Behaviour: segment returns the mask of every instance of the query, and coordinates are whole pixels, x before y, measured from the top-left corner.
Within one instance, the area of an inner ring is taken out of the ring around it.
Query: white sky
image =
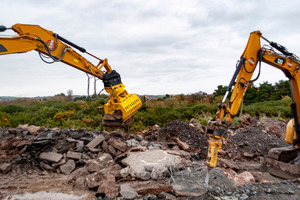
[[[148,1],[138,0],[112,0],[108,1],[100,0],[65,0],[61,1],[39,0],[1,0],[0,24],[10,27],[16,23],[35,24],[52,31],[84,48],[89,52],[101,58],[107,58],[112,68],[120,73],[124,84],[129,93],[146,94],[188,94],[200,91],[211,93],[220,85],[228,85],[235,68],[236,63],[245,48],[250,32],[260,30],[266,38],[285,46],[296,55],[300,55],[300,29],[299,25],[300,11],[300,1],[290,0],[273,1],[269,0],[171,0],[152,0]],[[22,54],[13,54],[0,56],[0,96],[14,96],[21,97],[54,95],[72,89],[74,94],[87,95],[87,76],[82,72],[62,63],[57,63],[49,65],[41,61],[36,51]],[[264,64],[260,78],[255,85],[266,81],[273,83],[286,78],[282,72]],[[100,81],[98,85],[99,90],[104,87]]]

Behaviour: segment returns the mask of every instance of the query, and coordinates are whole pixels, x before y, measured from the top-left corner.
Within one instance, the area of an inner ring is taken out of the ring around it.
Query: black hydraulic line
[[[241,57],[238,65],[235,72],[234,73],[234,74],[227,89],[227,90],[229,93],[231,89],[235,82],[237,76],[240,71],[241,68],[245,61],[245,58]]]
[[[84,53],[86,52],[86,49],[77,45],[70,41],[62,37],[55,33],[53,33],[53,36],[57,37],[58,39],[66,43],[67,44],[68,44],[73,47]]]
[[[225,93],[224,97],[222,101],[222,103],[224,103],[227,97],[231,90],[233,85],[234,85],[236,78],[241,69],[241,68],[243,65],[245,61],[245,58],[241,57],[239,61],[238,65],[234,73],[234,75],[233,75],[228,87]]]
[[[280,52],[287,56],[291,56],[294,54],[290,52],[286,49],[287,48],[283,46],[274,42],[270,42],[270,45],[276,49]]]

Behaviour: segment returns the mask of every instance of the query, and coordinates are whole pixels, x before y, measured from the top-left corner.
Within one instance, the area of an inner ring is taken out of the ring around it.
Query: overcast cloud
[[[300,29],[298,25],[300,16],[300,2],[292,0],[273,1],[269,0],[252,1],[248,0],[157,0],[144,1],[140,0],[90,0],[86,1],[78,0],[50,1],[30,0],[1,0],[0,24],[10,27],[16,23],[35,24],[52,31],[85,48],[91,53],[101,58],[107,58],[111,66],[121,74],[122,80],[129,93],[146,94],[187,94],[202,91],[210,94],[220,85],[228,85],[235,68],[236,63],[245,48],[250,32],[260,30],[266,38],[284,45],[293,53],[300,56]],[[75,94],[87,95],[87,76],[80,71],[61,63],[49,65],[40,60],[37,52],[30,52],[22,54],[0,55],[0,96],[16,96],[21,97],[54,95],[72,89]],[[264,64],[260,79],[254,85],[267,81],[271,83],[286,79],[283,72]],[[99,90],[104,87],[100,81],[98,85]]]

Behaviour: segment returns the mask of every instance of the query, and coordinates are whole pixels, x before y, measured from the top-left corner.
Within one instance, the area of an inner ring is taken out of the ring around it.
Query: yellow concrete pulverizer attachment
[[[131,95],[123,88],[126,87],[122,84],[120,76],[114,69],[110,74],[104,74],[103,79],[104,84],[106,92],[110,94],[108,103],[105,105],[104,109],[106,114],[101,122],[106,126],[126,126],[133,122],[133,115],[142,107],[142,102],[139,97],[135,94]]]

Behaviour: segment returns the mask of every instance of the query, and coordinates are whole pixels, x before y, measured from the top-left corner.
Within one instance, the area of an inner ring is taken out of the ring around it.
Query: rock
[[[108,174],[106,175],[105,175],[103,180],[101,182],[98,188],[97,193],[104,193],[105,195],[105,197],[114,198],[118,197],[117,196],[117,189],[114,175]]]
[[[79,160],[82,158],[82,153],[75,152],[71,151],[68,151],[67,154],[67,158],[69,158]]]
[[[78,140],[76,144],[76,151],[82,152],[81,151],[83,150],[84,146],[84,142],[80,140]]]
[[[104,140],[105,140],[105,137],[103,135],[99,135],[86,145],[88,148],[94,148],[98,145]]]
[[[251,172],[251,173],[255,179],[256,182],[263,183],[274,182],[279,181],[282,179],[273,176],[270,174],[266,172]]]
[[[115,157],[117,155],[117,151],[116,150],[112,145],[108,145],[108,151],[111,155]]]
[[[270,118],[266,118],[268,119],[263,119],[259,121],[264,125],[266,131],[272,133],[278,137],[284,139],[285,135],[286,125],[286,123],[282,121]]]
[[[75,170],[76,166],[75,161],[71,159],[69,159],[66,163],[60,166],[60,171],[64,174],[68,175],[73,171]]]
[[[48,164],[43,162],[42,160],[39,165],[41,168],[41,169],[46,170],[52,170],[50,171],[54,170],[54,168]]]
[[[207,192],[207,188],[203,185],[205,184],[198,184],[191,188],[183,184],[174,184],[176,185],[172,185],[173,192],[176,196],[177,197],[198,197],[205,194]]]
[[[198,132],[204,133],[205,132],[199,120],[192,118],[189,123],[189,126],[190,124],[193,128],[194,127],[200,131]]]
[[[84,167],[77,169],[70,174],[68,178],[69,182],[69,183],[73,184],[73,187],[77,189],[86,190],[88,189],[88,187],[85,179],[89,174],[88,170]]]
[[[175,155],[168,154],[166,151],[160,150],[151,150],[153,151],[137,152],[132,152],[128,153],[128,157],[124,159],[121,161],[123,165],[128,166],[130,169],[130,175],[133,177],[140,178],[144,176],[147,172],[145,169],[146,166],[151,167],[158,173],[158,177],[162,177],[164,173],[169,169],[167,168],[171,166],[174,167],[179,167],[183,164],[188,162],[187,160],[179,156]]]
[[[101,182],[104,178],[104,174],[102,173],[94,172],[94,173],[87,175],[85,179],[87,186],[91,189],[98,187],[101,183]]]
[[[218,158],[218,162],[217,165],[227,168],[227,167],[233,169],[239,169],[239,167],[234,161],[226,159],[220,158]]]
[[[101,156],[96,159],[90,160],[86,163],[85,167],[88,171],[92,173],[95,172],[99,172],[112,165],[113,165],[113,160],[110,154],[104,153]]]
[[[237,173],[233,170],[229,168],[225,169],[223,171],[226,177],[232,179],[232,181],[235,177],[236,175],[237,177]]]
[[[11,169],[11,163],[1,163],[0,166],[0,172],[4,174],[10,171]]]
[[[175,140],[180,147],[184,150],[185,150],[189,149],[189,145],[186,143],[182,141],[178,138],[175,138]]]
[[[57,168],[57,167],[62,165],[66,163],[66,159],[62,159],[58,162],[54,163],[52,163],[52,167]]]
[[[117,131],[112,131],[110,134],[110,136],[119,137],[124,137],[125,135],[125,133],[120,129],[115,130]]]
[[[117,149],[122,152],[125,152],[127,149],[127,145],[125,143],[118,139],[112,139],[112,138],[108,140],[108,144],[112,146],[116,149]]]
[[[275,176],[282,178],[288,179],[292,179],[299,178],[300,176],[300,166],[295,165],[278,161],[272,159],[266,158],[261,158],[260,163],[260,171],[267,172]]]
[[[46,160],[50,162],[56,162],[60,161],[60,160],[63,156],[64,155],[54,152],[42,152],[39,157],[42,160]]]
[[[273,159],[283,162],[289,162],[297,157],[298,153],[297,154],[298,150],[292,146],[287,146],[289,147],[273,148],[269,150],[267,157]]]
[[[120,173],[121,177],[125,178],[125,177],[129,176],[130,172],[130,168],[128,167],[124,167],[126,168],[122,168],[120,171]]]
[[[33,135],[37,135],[38,131],[40,128],[41,127],[32,125],[28,126],[28,124],[24,124],[26,125],[19,125],[18,127],[29,132],[29,133]]]
[[[245,152],[244,151],[243,156],[249,158],[253,158],[255,155],[252,153]]]
[[[146,196],[147,194],[158,195],[163,192],[166,193],[171,192],[171,187],[167,182],[163,180],[157,181],[151,180],[147,180],[149,181],[137,181],[131,182],[129,183],[132,188],[140,195]]]
[[[135,135],[135,138],[139,141],[143,141],[144,140],[144,136],[140,135]]]
[[[126,140],[126,142],[128,146],[132,146],[135,147],[140,145],[140,143],[135,139],[129,139],[131,140]]]
[[[109,153],[108,145],[106,141],[103,141],[102,144],[102,146],[101,146],[103,150],[107,153]]]
[[[240,173],[242,174],[239,174],[233,179],[235,183],[235,185],[239,186],[242,185],[253,182],[255,182],[255,179],[251,173],[247,171],[244,172]]]
[[[112,165],[107,168],[106,168],[105,172],[109,172],[111,174],[116,178],[121,178],[120,171],[122,168],[119,164],[116,164]]]
[[[128,199],[135,199],[138,195],[138,193],[128,184],[124,184],[120,185],[120,194],[121,194],[123,198]]]

